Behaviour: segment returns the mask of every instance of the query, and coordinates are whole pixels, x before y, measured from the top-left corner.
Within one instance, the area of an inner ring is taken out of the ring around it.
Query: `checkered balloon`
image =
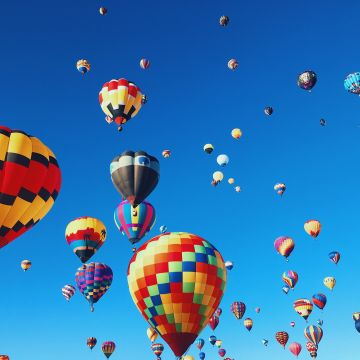
[[[142,315],[148,322],[162,337],[168,344],[176,356],[181,357],[204,328],[218,307],[225,290],[227,277],[225,265],[221,254],[210,243],[198,236],[183,232],[158,235],[141,246],[131,259],[128,268],[128,283],[131,296]]]

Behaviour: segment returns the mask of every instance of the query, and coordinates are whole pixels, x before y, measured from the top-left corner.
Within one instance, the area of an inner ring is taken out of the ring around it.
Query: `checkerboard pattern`
[[[130,261],[128,268],[128,283],[130,292],[134,302],[143,316],[154,329],[159,333],[172,349],[176,356],[182,356],[198,335],[207,324],[210,318],[218,307],[225,289],[227,276],[224,262],[220,253],[209,242],[193,234],[179,232],[181,233],[168,233],[155,237],[139,248]]]

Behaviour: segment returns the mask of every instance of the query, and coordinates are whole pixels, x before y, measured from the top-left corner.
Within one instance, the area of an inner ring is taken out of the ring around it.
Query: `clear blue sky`
[[[112,219],[113,210],[120,199],[110,180],[109,162],[125,149],[143,149],[161,160],[161,180],[149,200],[156,208],[158,220],[149,237],[157,235],[159,226],[166,223],[169,230],[192,232],[210,240],[234,265],[222,303],[223,313],[215,335],[222,339],[229,356],[236,359],[271,360],[291,359],[293,355],[275,342],[274,333],[280,330],[289,331],[291,341],[306,343],[303,333],[305,322],[293,310],[292,304],[295,299],[323,292],[328,296],[328,304],[323,312],[315,308],[308,321],[314,324],[319,317],[324,320],[324,337],[319,347],[318,358],[329,360],[357,360],[359,335],[354,328],[352,313],[360,310],[359,269],[359,181],[360,99],[344,91],[343,80],[348,73],[360,70],[358,40],[360,3],[355,0],[337,2],[304,0],[300,1],[155,1],[72,1],[50,2],[35,0],[30,2],[13,0],[2,4],[0,19],[1,52],[0,63],[0,114],[3,125],[24,130],[42,139],[56,154],[63,173],[63,186],[54,208],[36,227],[0,251],[2,294],[0,298],[1,339],[0,352],[10,355],[11,360],[103,359],[99,345],[90,353],[85,344],[87,336],[96,336],[99,342],[112,339],[118,346],[112,358],[154,359],[145,333],[147,326],[132,302],[127,288],[126,269],[132,246],[118,231]],[[93,259],[108,264],[114,271],[114,284],[91,313],[85,300],[78,292],[68,304],[61,294],[62,285],[74,282],[74,274],[80,263],[65,241],[64,235],[66,224],[77,216],[97,216],[107,225],[108,241]],[[103,83],[115,77],[125,77],[136,82],[150,99],[134,120],[127,124],[121,134],[105,122],[97,97]],[[220,153],[229,154],[230,162],[224,172],[227,177],[234,177],[243,190],[239,195],[225,182],[214,188],[210,185],[212,172],[218,169],[215,156]],[[230,312],[230,303],[235,300],[245,301],[255,326],[249,334]],[[274,238],[287,234],[295,239],[296,247],[288,264],[273,249]],[[318,72],[318,83],[310,94],[296,87],[296,75],[307,68]],[[296,289],[287,296],[282,293],[281,273],[292,268],[300,277]],[[316,241],[303,231],[303,222],[315,217],[323,223],[323,230]],[[76,71],[75,63],[80,57],[88,59],[93,69],[85,77]],[[323,277],[334,275],[338,280],[332,295],[322,284]],[[339,250],[343,256],[337,268],[327,259],[330,250]],[[277,181],[286,182],[287,190],[282,199],[274,193],[273,186]],[[217,351],[207,343],[204,348],[207,360],[218,359]],[[24,274],[18,264],[25,258],[34,261],[31,270]],[[233,57],[238,59],[240,67],[233,73],[227,67],[227,61]],[[234,126],[242,129],[243,137],[237,142],[229,135]],[[208,156],[201,149],[207,141],[215,145],[214,155]],[[148,71],[141,70],[138,63],[143,56],[153,63]],[[230,16],[230,25],[225,29],[217,24],[222,14]],[[265,105],[274,106],[274,114],[268,118],[262,113]],[[162,149],[172,149],[172,156],[168,161],[161,158]],[[97,11],[102,4],[110,11],[104,18]],[[162,359],[174,359],[167,346]],[[206,339],[213,333],[206,328],[201,336]],[[266,349],[261,343],[262,337],[271,341]],[[327,120],[327,127],[319,126],[321,116]],[[194,347],[188,353],[197,357],[198,350]],[[310,357],[305,348],[300,358]],[[294,320],[297,325],[293,330],[288,323]],[[260,315],[253,310],[261,306]]]

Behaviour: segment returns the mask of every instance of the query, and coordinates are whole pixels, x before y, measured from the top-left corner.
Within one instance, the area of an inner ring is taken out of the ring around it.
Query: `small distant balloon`
[[[167,232],[167,226],[166,225],[161,225],[163,226],[160,226],[159,230],[161,231],[159,232],[163,234]]]
[[[105,341],[102,345],[102,351],[106,357],[107,358],[108,358],[112,355],[115,350],[116,346],[114,342],[110,341]]]
[[[294,356],[298,357],[302,349],[302,348],[301,344],[297,343],[298,342],[294,342],[290,344],[289,347],[290,352],[293,353]]]
[[[71,297],[75,294],[76,290],[74,286],[69,284],[66,284],[62,289],[62,294],[65,298],[68,302],[69,301]]]
[[[314,238],[316,238],[319,234],[321,230],[322,226],[320,222],[317,220],[309,220],[305,222],[304,227],[304,228],[306,232],[307,233]]]
[[[291,324],[290,325],[291,327],[295,327],[295,322],[293,321],[289,323]]]
[[[222,172],[218,171],[217,171],[213,173],[213,183],[211,183],[215,186],[219,184],[223,179],[224,176]]]
[[[283,273],[282,278],[282,279],[285,283],[286,284],[292,289],[294,289],[294,288],[297,283],[298,279],[298,275],[295,271],[291,270],[288,271]]]
[[[313,309],[313,305],[310,300],[306,299],[297,299],[299,300],[295,300],[293,306],[294,306],[294,310],[302,317],[306,320],[307,320],[311,313]]]
[[[226,354],[226,350],[224,349],[220,349],[219,348],[218,353],[220,357],[224,357]]]
[[[304,331],[304,334],[307,340],[313,344],[317,347],[320,342],[322,338],[323,334],[322,328],[318,326],[314,326],[312,325],[307,327],[306,327]]]
[[[162,156],[165,158],[169,158],[171,154],[171,151],[169,150],[165,150],[162,152]]]
[[[338,264],[339,261],[341,256],[339,252],[335,251],[333,251],[328,254],[329,258],[333,263]]]
[[[228,181],[229,184],[234,184],[235,181],[234,178],[229,178]]]
[[[333,277],[326,277],[323,282],[325,283],[323,284],[331,290],[335,287],[336,283],[336,279]]]
[[[291,238],[287,236],[281,236],[277,238],[274,243],[274,246],[278,253],[285,257],[286,259],[289,257],[293,250],[295,246],[294,240]]]
[[[210,345],[214,345],[216,342],[217,338],[213,335],[209,337],[209,342],[212,344]]]
[[[320,327],[321,326],[323,325],[323,320],[319,319],[318,318],[317,323]]]
[[[247,330],[250,331],[251,331],[251,330],[253,326],[253,320],[250,318],[246,318],[244,321],[244,325]]]
[[[354,312],[352,316],[354,321],[360,321],[360,312]]]
[[[235,139],[239,139],[242,135],[242,131],[238,128],[234,128],[231,132],[231,136]]]
[[[87,346],[92,350],[95,346],[97,343],[97,339],[94,337],[89,337],[87,340]]]
[[[147,70],[150,66],[150,61],[148,59],[144,58],[140,60],[140,67],[145,70],[146,68]]]
[[[212,144],[205,144],[203,148],[203,149],[207,154],[211,154],[213,152],[214,148]]]
[[[143,94],[142,93],[141,100],[142,105],[146,104],[148,101],[148,99],[147,95]]]
[[[240,186],[236,186],[235,189],[235,191],[239,193],[240,191],[241,193],[241,189]]]
[[[195,343],[196,343],[196,347],[200,350],[202,349],[205,343],[205,340],[201,338],[198,338]]]
[[[226,269],[228,270],[232,270],[233,268],[233,262],[231,261],[226,261],[225,264]]]
[[[32,265],[31,261],[29,260],[23,260],[21,263],[21,267],[23,271],[24,269],[24,272],[30,269]]]
[[[158,336],[158,334],[154,328],[153,327],[149,327],[147,330],[147,335],[149,339],[152,343],[155,342]]]
[[[288,333],[284,331],[280,331],[275,334],[275,337],[278,343],[285,349],[285,347],[288,341],[289,337]]]
[[[103,7],[100,7],[99,12],[101,15],[106,15],[107,11],[107,8]]]
[[[262,339],[262,342],[264,346],[267,346],[269,341],[266,339]]]
[[[314,294],[312,298],[312,301],[316,307],[317,306],[320,309],[324,309],[325,306],[327,302],[327,299],[325,295],[321,293],[317,293],[319,294]]]
[[[261,309],[258,307],[256,307],[255,310],[256,313],[260,313]]]
[[[81,59],[77,61],[76,66],[78,71],[83,74],[88,73],[86,72],[90,71],[90,63],[85,59]]]
[[[222,166],[222,167],[226,166],[229,162],[229,157],[225,154],[221,154],[217,156],[217,161],[218,165]]]
[[[284,285],[282,288],[282,289],[285,294],[289,294],[288,293],[290,289],[291,288],[287,285]]]
[[[305,90],[310,91],[314,87],[317,82],[317,76],[315,72],[310,70],[306,71],[305,71],[298,76],[298,78],[297,83],[299,87]]]
[[[226,26],[228,25],[230,20],[228,16],[224,15],[220,17],[219,22],[220,25],[225,27]]]
[[[217,339],[215,343],[215,346],[219,348],[221,348],[222,344],[222,340],[218,339]]]
[[[320,120],[320,125],[322,126],[326,126],[326,120],[322,118]]]
[[[238,67],[238,61],[235,59],[230,59],[228,62],[228,68],[233,71]]]
[[[270,116],[271,116],[273,112],[273,108],[269,106],[268,106],[264,108],[264,111],[265,115]]]
[[[286,189],[286,185],[283,183],[277,183],[276,185],[275,183],[274,189],[277,193],[278,195],[282,196]]]

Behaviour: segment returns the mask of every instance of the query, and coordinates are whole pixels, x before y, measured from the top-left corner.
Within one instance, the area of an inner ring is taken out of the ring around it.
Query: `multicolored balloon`
[[[308,351],[310,354],[311,358],[317,358],[317,347],[311,342],[307,342],[306,347]]]
[[[219,323],[219,317],[214,314],[214,315],[210,317],[208,324],[212,330],[215,330]]]
[[[198,338],[196,341],[196,347],[200,350],[202,349],[205,343],[205,340],[201,338]]]
[[[138,242],[151,230],[155,223],[156,219],[156,215],[154,207],[148,202],[144,201],[135,207],[133,207],[127,200],[123,200],[117,207],[114,212],[114,220],[117,227],[124,236],[125,234],[132,245]]]
[[[75,279],[77,286],[79,290],[84,296],[89,303],[91,311],[95,311],[93,305],[100,300],[100,299],[107,291],[110,287],[112,283],[113,277],[113,273],[110,267],[104,264],[96,262],[97,263],[91,262],[83,265],[77,270]]]
[[[274,243],[274,246],[278,253],[285,257],[287,261],[288,256],[289,257],[293,250],[295,246],[294,240],[291,238],[287,236],[281,236],[277,238]]]
[[[352,316],[354,321],[360,321],[360,312],[354,312]]]
[[[152,343],[157,340],[158,334],[154,328],[150,327],[147,330],[147,335],[149,339]]]
[[[123,123],[124,124],[138,114],[142,106],[142,94],[140,88],[135,84],[123,78],[117,80],[113,79],[104,84],[99,94],[99,102],[102,109],[106,116],[107,123],[115,122],[118,126],[118,130],[121,131]]]
[[[97,343],[97,339],[94,337],[89,337],[87,340],[87,346],[92,350],[95,346]]]
[[[203,149],[207,154],[211,154],[213,152],[214,148],[212,144],[205,144],[203,148]]]
[[[219,22],[220,25],[225,27],[226,26],[228,25],[230,20],[228,16],[224,15],[220,17]]]
[[[134,152],[132,151],[126,151],[113,159],[110,166],[110,171],[113,184],[120,194],[129,201],[131,205],[136,206],[142,202],[150,195],[157,185],[160,177],[160,165],[157,159],[143,151]]]
[[[271,116],[273,112],[273,108],[269,106],[268,106],[264,108],[264,111],[265,115],[270,116]]]
[[[234,266],[232,261],[226,261],[225,264],[226,269],[230,271],[233,269],[233,265]]]
[[[222,345],[222,343],[223,341],[219,339],[217,339],[215,343],[215,346],[219,348],[220,349]]]
[[[347,76],[344,81],[344,86],[347,91],[354,94],[359,95],[360,95],[360,74],[359,72],[355,72],[348,75]]]
[[[102,351],[106,357],[107,358],[108,358],[114,353],[116,346],[114,342],[110,341],[105,341],[104,343],[103,341],[102,348],[101,346]]]
[[[74,294],[75,294],[76,290],[74,286],[69,284],[66,284],[62,289],[62,294],[65,298],[68,302]]]
[[[309,220],[305,222],[304,227],[305,231],[311,236],[314,238],[316,238],[319,234],[321,230],[321,223],[317,220]]]
[[[157,358],[158,360],[162,359],[159,357],[161,356],[164,349],[164,348],[163,344],[159,343],[155,343],[151,345],[151,350],[152,350],[154,354]]]
[[[341,257],[340,253],[336,251],[333,251],[328,254],[329,258],[333,263],[338,264],[339,261]]]
[[[321,340],[323,335],[323,331],[321,327],[312,325],[307,327],[306,327],[304,331],[304,334],[307,340],[310,342],[317,348]]]
[[[277,183],[276,185],[275,183],[274,190],[276,191],[278,195],[282,196],[283,194],[286,190],[286,185],[283,183]]]
[[[250,331],[251,331],[251,330],[253,326],[253,320],[250,318],[246,318],[244,321],[244,325],[247,330]]]
[[[298,356],[301,352],[302,348],[301,344],[297,343],[298,342],[294,342],[290,344],[289,347],[290,352],[294,354],[294,356],[298,357]]]
[[[238,128],[234,128],[231,132],[231,135],[234,139],[238,140],[242,135],[242,131]]]
[[[317,82],[317,76],[315,72],[310,70],[309,70],[300,74],[298,77],[297,83],[299,87],[305,90],[310,91],[314,87]]]
[[[226,350],[224,349],[220,349],[219,348],[218,353],[220,357],[224,357],[226,354]]]
[[[21,267],[24,272],[25,272],[29,269],[31,268],[32,264],[33,263],[29,260],[23,260],[21,263]]]
[[[213,173],[213,180],[212,185],[216,186],[217,185],[223,180],[224,176],[222,172],[218,171],[217,171]]]
[[[76,66],[78,71],[83,74],[83,75],[89,71],[91,67],[89,62],[85,59],[81,59],[77,61]]]
[[[291,327],[295,327],[295,322],[293,321],[289,323],[291,324],[290,325]]]
[[[145,70],[146,68],[147,70],[150,66],[150,61],[148,59],[144,58],[140,60],[140,67]]]
[[[65,235],[67,243],[69,244],[73,251],[80,259],[82,263],[87,262],[97,251],[104,243],[106,239],[106,228],[102,221],[98,219],[91,217],[79,217],[68,224],[65,231]]]
[[[100,7],[99,12],[100,14],[104,16],[104,14],[105,16],[107,12],[107,8],[103,7]]]
[[[299,299],[295,301],[293,305],[296,312],[302,317],[306,320],[307,320],[311,313],[313,309],[313,305],[310,300],[306,299]]]
[[[222,313],[222,309],[221,308],[217,308],[215,312],[215,315],[219,317],[220,317]]]
[[[233,71],[238,67],[238,61],[235,59],[230,59],[228,62],[228,68]]]
[[[163,150],[162,155],[164,158],[169,158],[171,155],[171,151],[169,150]]]
[[[1,170],[0,183],[1,191],[0,204],[1,208],[0,221],[0,248],[5,246],[34,226],[50,211],[59,193],[61,185],[61,173],[56,159],[52,151],[37,138],[29,135],[20,130],[12,130],[4,126],[0,126],[0,148]]]
[[[246,311],[246,306],[243,302],[235,301],[237,302],[233,302],[230,309],[231,309],[231,311],[238,320],[242,318]]]
[[[293,290],[298,281],[298,274],[294,271],[290,270],[288,271],[283,273],[282,278],[282,279],[285,283],[286,284]]]
[[[214,346],[214,344],[215,344],[217,340],[216,336],[213,335],[209,337],[209,342],[212,343],[210,344]]]
[[[327,302],[327,299],[325,295],[321,293],[317,293],[319,294],[314,294],[312,298],[312,302],[320,309],[323,309],[325,306]]]
[[[324,282],[324,285],[332,291],[336,284],[336,279],[333,277],[326,277],[323,282]]]
[[[182,356],[204,328],[219,305],[226,286],[226,269],[222,256],[210,243],[198,236],[183,232],[170,232],[153,238],[140,247],[131,259],[128,268],[128,282],[130,293],[135,304],[143,316],[157,331],[168,344],[176,356]]]
[[[288,341],[289,337],[288,333],[284,331],[280,331],[275,334],[275,338],[280,345],[285,349],[285,347]]]

